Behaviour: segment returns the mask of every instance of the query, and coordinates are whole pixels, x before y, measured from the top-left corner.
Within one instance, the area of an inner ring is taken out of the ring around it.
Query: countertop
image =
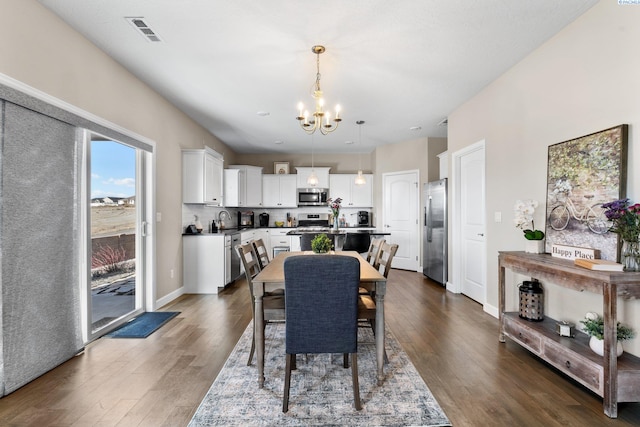
[[[268,227],[246,228],[236,229],[238,228],[229,228],[221,230],[215,233],[204,232],[195,234],[182,233],[183,236],[221,236],[239,233],[245,231],[271,229],[286,229],[291,230],[286,234],[291,235],[299,235],[307,233],[318,233],[318,231],[299,231],[293,227],[283,227],[272,226]],[[333,229],[327,233],[338,234],[359,234],[382,235],[390,235],[389,232],[378,230],[372,227],[369,228],[365,227],[341,227],[337,233]]]
[[[296,230],[294,229],[288,232],[287,235],[299,235],[313,233],[311,234],[316,234],[321,233],[337,235],[356,234],[381,235],[390,235],[391,233],[387,231],[383,231],[374,229],[357,229],[341,228],[337,231],[332,229],[328,231],[312,231]]]

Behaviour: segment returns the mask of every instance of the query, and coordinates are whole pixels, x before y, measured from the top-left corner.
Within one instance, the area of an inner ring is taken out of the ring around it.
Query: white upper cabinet
[[[203,149],[192,149],[182,150],[182,193],[183,203],[206,204],[218,206],[222,206],[223,190],[223,159],[222,155],[209,148]]]
[[[355,179],[358,174],[330,174],[330,192],[329,196],[333,199],[342,198],[342,207],[373,207],[373,174],[363,174],[367,183],[363,185],[355,185]]]
[[[330,167],[296,167],[297,175],[297,188],[309,188],[310,186],[307,182],[307,180],[313,169],[314,170],[318,179],[318,184],[314,187],[319,188],[329,188],[329,175]]]
[[[225,183],[225,206],[230,207],[258,207],[262,206],[262,168],[260,167],[245,165],[231,165],[224,171]]]
[[[273,207],[278,208],[293,207],[297,207],[297,183],[295,175],[277,175],[262,175],[262,182],[263,207]]]

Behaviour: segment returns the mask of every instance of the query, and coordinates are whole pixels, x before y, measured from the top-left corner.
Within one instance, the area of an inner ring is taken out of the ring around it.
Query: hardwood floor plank
[[[100,339],[88,345],[85,352],[0,400],[0,426],[186,426],[251,319],[250,296],[243,279],[217,295],[184,295],[162,309],[182,313],[146,339]],[[454,426],[635,426],[640,425],[640,403],[620,403],[618,420],[611,420],[603,414],[602,399],[560,373],[513,342],[498,343],[498,320],[484,312],[480,305],[462,295],[453,294],[416,272],[392,270],[389,275],[388,291],[385,304],[388,327],[401,344]]]

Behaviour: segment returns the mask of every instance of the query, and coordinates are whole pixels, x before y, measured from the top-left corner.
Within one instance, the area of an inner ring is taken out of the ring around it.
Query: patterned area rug
[[[289,410],[285,415],[282,411],[285,357],[284,340],[285,324],[271,324],[266,327],[265,385],[263,389],[258,389],[256,358],[251,366],[246,366],[252,335],[251,323],[239,341],[190,422],[189,427],[210,426],[446,426],[451,425],[448,419],[396,339],[387,330],[386,347],[389,363],[384,366],[385,380],[382,386],[377,385],[376,375],[375,346],[370,328],[360,328],[359,335],[358,364],[362,410],[357,412],[353,405],[351,370],[342,368],[342,355],[323,354],[319,355],[298,356],[297,370],[292,373]]]

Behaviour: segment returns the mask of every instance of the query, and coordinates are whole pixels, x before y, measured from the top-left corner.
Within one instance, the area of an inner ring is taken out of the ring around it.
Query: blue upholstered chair
[[[292,368],[295,362],[296,354],[321,353],[342,353],[344,357],[344,368],[348,367],[347,354],[351,356],[352,377],[355,409],[361,410],[358,379],[357,360],[357,334],[358,288],[360,277],[359,261],[353,257],[334,255],[305,255],[286,258],[284,265],[285,276],[286,326],[286,369],[283,402],[283,412],[287,412]]]

